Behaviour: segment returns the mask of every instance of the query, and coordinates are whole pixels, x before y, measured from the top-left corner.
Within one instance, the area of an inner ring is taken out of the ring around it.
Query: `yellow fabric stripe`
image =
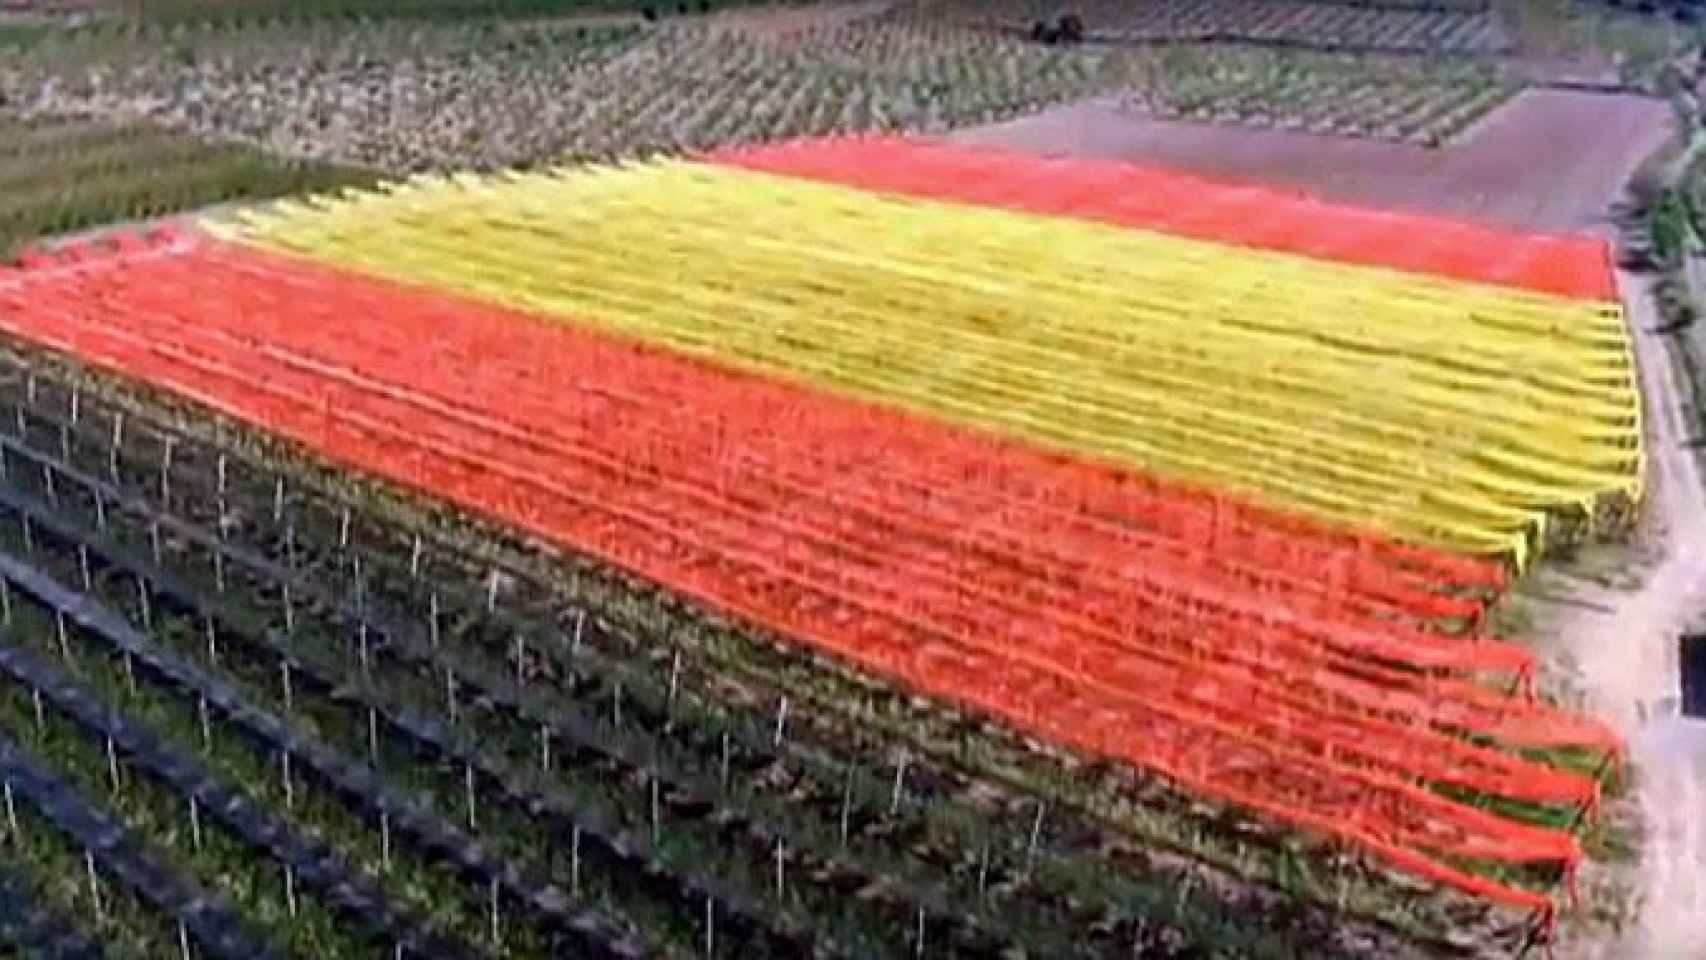
[[[1330,521],[1382,530],[1403,540],[1522,561],[1551,511],[1591,511],[1602,496],[1641,496],[1640,415],[1628,334],[1619,308],[1419,275],[1235,248],[1143,231],[932,201],[880,197],[851,189],[682,161],[485,178],[418,179],[374,192],[275,207],[247,217],[239,237],[405,282],[431,284],[756,370],[790,377],[1068,451],[1219,487]]]

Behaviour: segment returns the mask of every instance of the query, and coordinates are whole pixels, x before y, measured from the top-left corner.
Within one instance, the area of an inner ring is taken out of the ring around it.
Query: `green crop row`
[[[125,885],[108,883],[93,890],[88,882],[85,850],[24,798],[15,796],[9,807],[0,808],[0,856],[37,880],[34,891],[44,905],[62,917],[75,918],[80,929],[100,941],[105,956],[118,960],[179,960],[178,930],[169,918],[148,906],[136,892]],[[36,741],[32,719],[27,727],[11,731],[20,745],[33,746]],[[10,726],[14,720],[0,720],[0,726]],[[100,909],[95,909],[95,898],[99,897]]]
[[[373,183],[372,175],[350,168],[330,164],[273,158],[254,148],[228,144],[211,144],[144,125],[112,125],[94,121],[0,118],[0,199],[0,256],[14,255],[37,238],[121,222],[145,220],[219,203],[264,198]]]
[[[287,781],[280,761],[211,716],[207,720],[178,690],[125,662],[85,632],[69,627],[62,632],[47,610],[23,602],[13,593],[9,634],[58,659],[103,702],[133,722],[146,725],[169,741],[198,752],[209,770],[238,786],[251,801],[342,851],[352,867],[380,877],[393,895],[409,895],[424,915],[435,917],[445,933],[484,929],[484,898],[464,896],[442,871],[419,858],[400,841],[383,857],[379,837],[314,780],[297,774]],[[287,892],[283,866],[248,848],[204,812],[193,827],[186,798],[121,764],[115,790],[105,752],[69,719],[48,709],[42,735],[53,738],[25,743],[51,743],[61,773],[91,796],[109,795],[114,808],[138,834],[153,841],[169,860],[208,889],[224,890],[251,923],[302,957],[390,957],[389,946],[358,937],[359,922],[337,917],[308,891]],[[27,693],[12,684],[4,684],[10,691],[8,726],[23,736]],[[7,524],[4,545],[18,556],[25,547],[18,526]]]
[[[1157,116],[1305,130],[1439,146],[1512,97],[1522,86],[1487,65],[1466,61],[1429,62],[1403,58],[1210,47],[1177,47],[1124,54],[1112,69],[1124,75],[1123,104]]]

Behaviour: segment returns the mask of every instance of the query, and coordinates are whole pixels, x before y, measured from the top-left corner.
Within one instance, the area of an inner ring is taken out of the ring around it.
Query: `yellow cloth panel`
[[[1150,232],[948,203],[882,197],[846,188],[681,161],[494,177],[419,178],[372,193],[285,204],[246,217],[237,237],[405,282],[435,285],[766,373],[782,375],[1071,452],[1226,489],[1279,507],[1429,545],[1523,561],[1550,511],[1589,511],[1606,495],[1640,496],[1640,418],[1629,340],[1620,309],[1490,286],[1199,242]]]

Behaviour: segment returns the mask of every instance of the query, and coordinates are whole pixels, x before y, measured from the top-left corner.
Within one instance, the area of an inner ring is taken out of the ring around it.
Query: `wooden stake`
[[[87,545],[79,543],[78,548],[81,576],[84,590],[87,594],[92,592],[92,574]]]
[[[97,526],[98,531],[104,532],[106,525],[105,497],[101,490],[97,489],[93,491],[95,503]],[[3,477],[4,470],[0,467],[0,477]],[[0,463],[3,463],[3,457],[0,457]]]
[[[218,666],[218,653],[217,634],[214,622],[211,615],[204,617],[204,629],[209,663]],[[288,701],[288,688],[287,690],[287,703]]]
[[[285,800],[285,805],[287,810],[294,808],[294,785],[291,773],[291,753],[285,749],[281,754],[281,778]]]
[[[284,881],[288,916],[294,919],[298,912],[298,907],[295,889],[294,870],[288,862],[284,867]]]
[[[389,873],[391,862],[390,850],[391,846],[390,839],[389,814],[388,810],[381,810],[381,860],[383,872]]]
[[[661,814],[660,807],[660,789],[657,777],[654,775],[650,777],[651,840],[655,848],[659,840]]]
[[[494,946],[500,943],[501,936],[499,902],[500,887],[498,878],[495,876],[490,879],[490,930],[491,940]]]
[[[213,554],[213,560],[216,579],[216,592],[221,593],[225,593],[224,557],[221,551],[215,550]]]
[[[105,745],[111,792],[115,796],[119,794],[121,787],[115,745],[112,737],[108,735],[105,739]]]
[[[21,831],[18,819],[12,782],[8,777],[4,782],[3,790],[5,810],[9,829],[9,833],[15,844],[21,840]]]
[[[377,729],[377,713],[376,708],[369,706],[368,711],[368,742],[370,757],[370,765],[377,771],[379,767],[379,759]]]
[[[435,590],[429,597],[429,619],[430,641],[431,645],[436,648],[439,643],[439,602],[438,595]]]
[[[37,735],[39,739],[45,738],[45,713],[40,690],[32,688],[32,696]]]
[[[199,711],[201,726],[204,752],[211,752],[211,726],[206,695],[200,695],[199,700]]]
[[[97,927],[103,925],[105,921],[103,906],[101,901],[98,878],[92,851],[85,849],[85,861],[90,895],[95,923]]]
[[[540,730],[540,748],[541,770],[549,773],[551,764],[550,737],[550,731],[547,725],[541,723]]]
[[[705,955],[708,959],[713,956],[715,940],[714,935],[714,902],[710,894],[706,894],[705,903]]]
[[[1036,815],[1034,819],[1027,847],[1024,869],[1027,878],[1032,870],[1036,850],[1040,837],[1040,833],[1046,809],[1046,802],[1039,800]]]
[[[721,790],[726,793],[728,788],[731,754],[731,747],[729,734],[725,731],[721,734],[721,753],[719,782]]]
[[[621,711],[622,691],[622,684],[618,680],[613,687],[613,727],[619,731],[622,725]]]
[[[580,888],[580,847],[581,827],[577,824],[572,828],[571,841],[571,895],[579,897]]]
[[[979,897],[981,898],[986,894],[990,854],[990,847],[989,842],[986,838],[981,850],[977,884]]]
[[[178,939],[180,950],[180,956],[181,960],[192,960],[192,955],[186,922],[180,919],[178,922]]]
[[[779,748],[782,742],[789,705],[789,697],[783,696],[780,701],[773,738],[773,747]]]
[[[33,553],[35,548],[34,546],[33,527],[30,517],[27,513],[22,516],[22,530],[25,548],[27,552]]]
[[[285,482],[282,474],[275,478],[275,483],[273,503],[273,523],[276,525],[282,522],[284,504]]]
[[[464,786],[465,790],[465,803],[467,824],[470,831],[474,830],[476,825],[476,805],[474,785],[475,785],[474,776],[471,764],[465,763]]]
[[[847,768],[842,797],[839,822],[840,830],[840,840],[843,847],[847,845],[849,840],[850,808],[854,774],[856,768],[850,763]]]
[[[192,848],[199,853],[202,848],[202,836],[199,809],[199,803],[195,795],[191,794],[189,798],[189,816],[191,828]]]
[[[495,566],[490,572],[488,580],[488,590],[487,603],[488,614],[495,613],[496,603],[499,584],[499,571]]]
[[[280,662],[282,692],[286,713],[293,712],[293,696],[290,664],[288,660]]]
[[[58,506],[56,487],[54,481],[54,471],[50,463],[44,461],[42,465],[43,480],[46,495],[50,504]]]
[[[366,614],[365,603],[365,580],[361,555],[357,554],[351,558],[353,583],[355,593],[356,611],[358,618],[365,619]]]
[[[908,753],[903,749],[898,763],[891,793],[890,816],[895,815],[898,811],[901,799],[905,772],[909,758]]]
[[[71,393],[69,411],[69,422],[72,427],[78,425],[80,416],[80,385],[74,385]]]
[[[516,682],[518,689],[524,688],[525,682],[524,668],[525,660],[525,641],[523,636],[518,633],[515,638],[515,666]]]
[[[158,519],[150,523],[150,536],[153,560],[156,565],[160,565],[162,558],[162,552],[160,534],[160,525]]]
[[[287,635],[293,634],[294,626],[294,620],[293,605],[290,586],[288,582],[281,584],[283,609],[285,621],[285,631]]]
[[[420,571],[420,564],[422,553],[422,539],[418,533],[413,536],[413,543],[410,562],[410,575],[411,579],[418,579]]]
[[[167,438],[164,442],[160,472],[160,497],[162,505],[170,507],[170,493],[169,478],[172,460],[172,455],[175,444],[175,438]]]
[[[134,656],[128,651],[126,651],[123,658],[123,662],[129,694],[133,698],[137,696],[137,689],[134,665]]]
[[[143,629],[147,632],[152,632],[151,607],[146,582],[139,574],[135,580]]]
[[[447,709],[451,723],[455,726],[459,721],[459,710],[455,693],[455,676],[452,670],[446,669],[446,687]]]
[[[63,661],[69,663],[71,659],[64,610],[56,610],[56,630]]]
[[[921,905],[917,912],[917,918],[915,948],[915,956],[921,958],[924,954],[926,929],[925,925],[926,917],[924,909]]]
[[[7,627],[11,625],[12,616],[9,581],[0,577],[0,623]]]
[[[785,847],[783,839],[778,836],[775,848],[775,895],[779,901],[783,899],[785,892]]]
[[[113,423],[113,428],[109,450],[109,473],[113,481],[117,482],[119,478],[119,470],[120,450],[122,446],[124,433],[124,413],[115,411]]]
[[[342,509],[340,522],[339,545],[339,550],[346,550],[348,545],[351,521],[351,514],[350,510],[347,506]]]

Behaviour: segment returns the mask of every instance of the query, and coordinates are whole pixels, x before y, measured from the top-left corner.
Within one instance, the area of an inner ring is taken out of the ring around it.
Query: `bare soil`
[[[1125,113],[1106,101],[1082,102],[1014,121],[956,132],[950,139],[1058,156],[1091,156],[1149,162],[1216,177],[1296,187],[1319,196],[1380,207],[1419,210],[1546,231],[1610,231],[1606,211],[1636,166],[1670,136],[1672,113],[1662,101],[1636,96],[1537,88],[1521,94],[1453,142],[1439,149],[1304,133],[1152,119]]]

